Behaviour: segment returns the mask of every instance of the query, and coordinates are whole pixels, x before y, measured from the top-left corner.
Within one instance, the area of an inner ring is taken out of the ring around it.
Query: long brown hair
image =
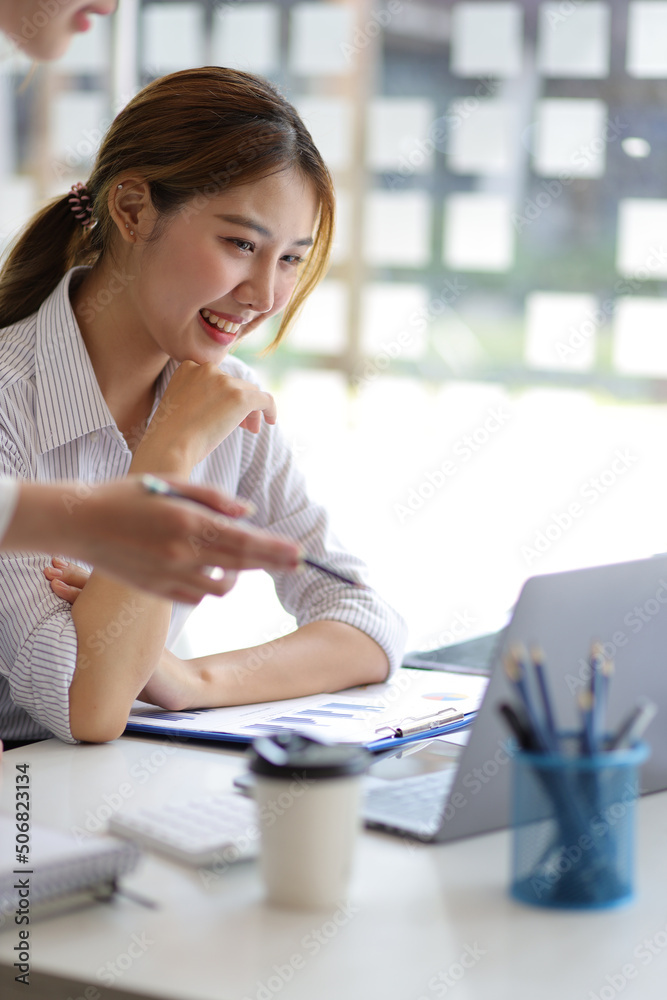
[[[149,183],[152,201],[160,217],[179,211],[192,212],[206,204],[208,198],[232,187],[257,180],[287,167],[295,167],[313,183],[319,205],[313,247],[304,265],[272,346],[280,342],[304,301],[326,271],[333,235],[335,201],[331,177],[310,135],[294,108],[270,83],[254,75],[221,67],[204,67],[171,74],[148,84],[117,116],[105,136],[87,185],[96,225],[85,231],[70,209],[68,193],[52,201],[32,219],[10,253],[0,275],[0,329],[33,314],[71,267],[82,264],[94,265],[110,252],[115,226],[108,209],[109,191],[123,173],[139,173]]]

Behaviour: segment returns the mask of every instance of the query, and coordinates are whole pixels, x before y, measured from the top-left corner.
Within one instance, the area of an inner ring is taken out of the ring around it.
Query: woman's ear
[[[114,184],[109,193],[108,204],[109,212],[122,238],[128,243],[133,244],[147,238],[154,224],[154,210],[152,205],[149,183],[140,177],[127,177]]]

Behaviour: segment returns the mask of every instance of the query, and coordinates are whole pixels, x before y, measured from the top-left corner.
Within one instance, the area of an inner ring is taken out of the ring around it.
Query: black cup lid
[[[296,773],[301,777],[318,779],[360,774],[368,768],[373,759],[371,754],[363,748],[337,743],[330,743],[293,732],[283,732],[258,738],[253,741],[250,751],[250,769],[253,773],[271,777],[284,778]]]

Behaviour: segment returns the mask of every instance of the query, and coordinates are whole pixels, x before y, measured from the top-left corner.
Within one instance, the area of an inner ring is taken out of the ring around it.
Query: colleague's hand
[[[89,495],[71,507],[59,532],[52,538],[50,547],[94,565],[101,573],[172,600],[196,603],[206,594],[225,595],[234,584],[237,570],[260,568],[286,571],[297,568],[299,561],[299,546],[258,530],[235,524],[234,519],[247,510],[241,503],[226,498],[217,490],[174,481],[173,485],[193,499],[205,502],[216,508],[209,511],[202,505],[147,493],[138,481],[131,478],[88,490]],[[81,575],[64,582],[67,587],[80,588]],[[211,567],[225,571],[221,578],[208,574]],[[70,497],[76,496],[72,485]]]
[[[199,365],[191,361],[184,361],[176,369],[148,428],[134,456],[139,463],[147,457],[152,464],[159,463],[161,455],[182,457],[185,462],[184,472],[188,472],[211,452],[234,430],[240,426],[254,433],[259,432],[263,415],[267,423],[273,424],[276,420],[276,408],[274,398],[253,384],[226,374],[213,364]]]

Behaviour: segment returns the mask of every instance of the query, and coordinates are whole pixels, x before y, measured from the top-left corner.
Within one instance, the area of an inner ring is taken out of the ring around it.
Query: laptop
[[[451,644],[434,650],[409,652],[405,656],[402,663],[403,667],[437,670],[456,673],[488,674],[496,651],[502,642],[505,629],[499,631],[485,633],[458,643]]]
[[[641,695],[658,704],[658,716],[645,734],[652,751],[641,772],[641,793],[667,790],[667,554],[652,558],[533,577],[524,584],[510,621],[493,652],[489,684],[466,746],[462,750],[434,740],[420,753],[426,755],[426,773],[392,780],[377,776],[388,769],[388,760],[373,766],[363,814],[367,825],[429,842],[444,842],[509,826],[511,754],[508,750],[509,733],[496,708],[501,702],[518,700],[502,666],[503,655],[515,643],[538,644],[544,652],[550,690],[559,729],[580,729],[576,703],[577,693],[587,686],[588,657],[593,640],[604,643],[605,654],[615,662],[615,672],[610,685],[607,718],[612,732]]]

